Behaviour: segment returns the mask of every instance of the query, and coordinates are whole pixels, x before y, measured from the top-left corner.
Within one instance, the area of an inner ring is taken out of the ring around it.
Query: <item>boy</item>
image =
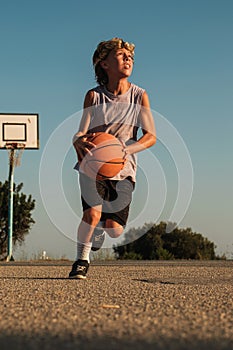
[[[74,135],[73,142],[78,156],[82,158],[86,152],[91,153],[91,148],[95,146],[88,140],[88,135],[97,132],[104,132],[112,134],[121,140],[124,149],[126,162],[124,167],[114,178],[103,180],[93,180],[80,171],[79,175],[83,213],[82,220],[78,228],[77,258],[68,277],[73,278],[85,279],[90,263],[89,255],[91,250],[99,250],[104,241],[105,232],[111,237],[115,238],[121,235],[127,222],[132,195],[136,180],[136,153],[152,146],[156,143],[155,129],[148,96],[145,90],[128,81],[133,69],[134,59],[134,45],[117,38],[106,41],[100,42],[93,56],[93,63],[98,86],[88,91],[85,97],[83,113],[78,132]],[[137,131],[140,127],[143,135],[137,140]]]

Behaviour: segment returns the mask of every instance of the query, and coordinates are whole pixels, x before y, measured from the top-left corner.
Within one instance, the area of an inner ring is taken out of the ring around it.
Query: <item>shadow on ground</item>
[[[57,336],[52,336],[49,334],[44,334],[43,336],[33,335],[29,336],[25,335],[0,335],[0,350],[7,350],[11,349],[18,350],[48,350],[57,349],[61,350],[65,349],[74,350],[139,350],[204,350],[230,350],[233,346],[233,342],[225,339],[217,339],[202,341],[204,340],[192,339],[184,339],[180,338],[174,339],[158,337],[152,340],[147,341],[138,339],[118,339],[111,337],[96,337],[92,339],[79,335],[69,334],[63,337]]]

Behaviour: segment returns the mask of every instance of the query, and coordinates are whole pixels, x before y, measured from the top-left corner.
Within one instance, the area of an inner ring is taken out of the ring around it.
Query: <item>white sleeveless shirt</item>
[[[137,140],[137,131],[140,126],[139,115],[141,109],[142,97],[145,90],[132,83],[130,87],[126,93],[116,96],[107,90],[105,86],[98,86],[92,89],[94,93],[93,105],[91,108],[91,119],[88,132],[104,132],[109,133],[115,136],[127,145]],[[110,179],[117,180],[123,180],[124,178],[131,177],[132,181],[136,182],[137,158],[136,154],[127,155],[125,166],[116,176]]]

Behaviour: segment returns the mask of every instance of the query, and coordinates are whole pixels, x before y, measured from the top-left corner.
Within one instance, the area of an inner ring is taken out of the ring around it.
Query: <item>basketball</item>
[[[123,169],[125,161],[124,156],[125,154],[122,143],[114,136],[110,134],[102,132],[98,132],[88,137],[88,140],[97,146],[90,149],[92,156],[88,152],[80,162],[80,170],[90,177],[98,180],[104,179],[111,178],[115,176]]]

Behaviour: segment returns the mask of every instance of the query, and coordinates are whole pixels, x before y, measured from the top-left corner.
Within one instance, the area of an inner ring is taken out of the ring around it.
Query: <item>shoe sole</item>
[[[91,250],[93,251],[97,251],[101,249],[101,247],[99,248],[92,247]]]
[[[69,276],[69,279],[86,279],[86,276],[78,275],[74,276]]]

